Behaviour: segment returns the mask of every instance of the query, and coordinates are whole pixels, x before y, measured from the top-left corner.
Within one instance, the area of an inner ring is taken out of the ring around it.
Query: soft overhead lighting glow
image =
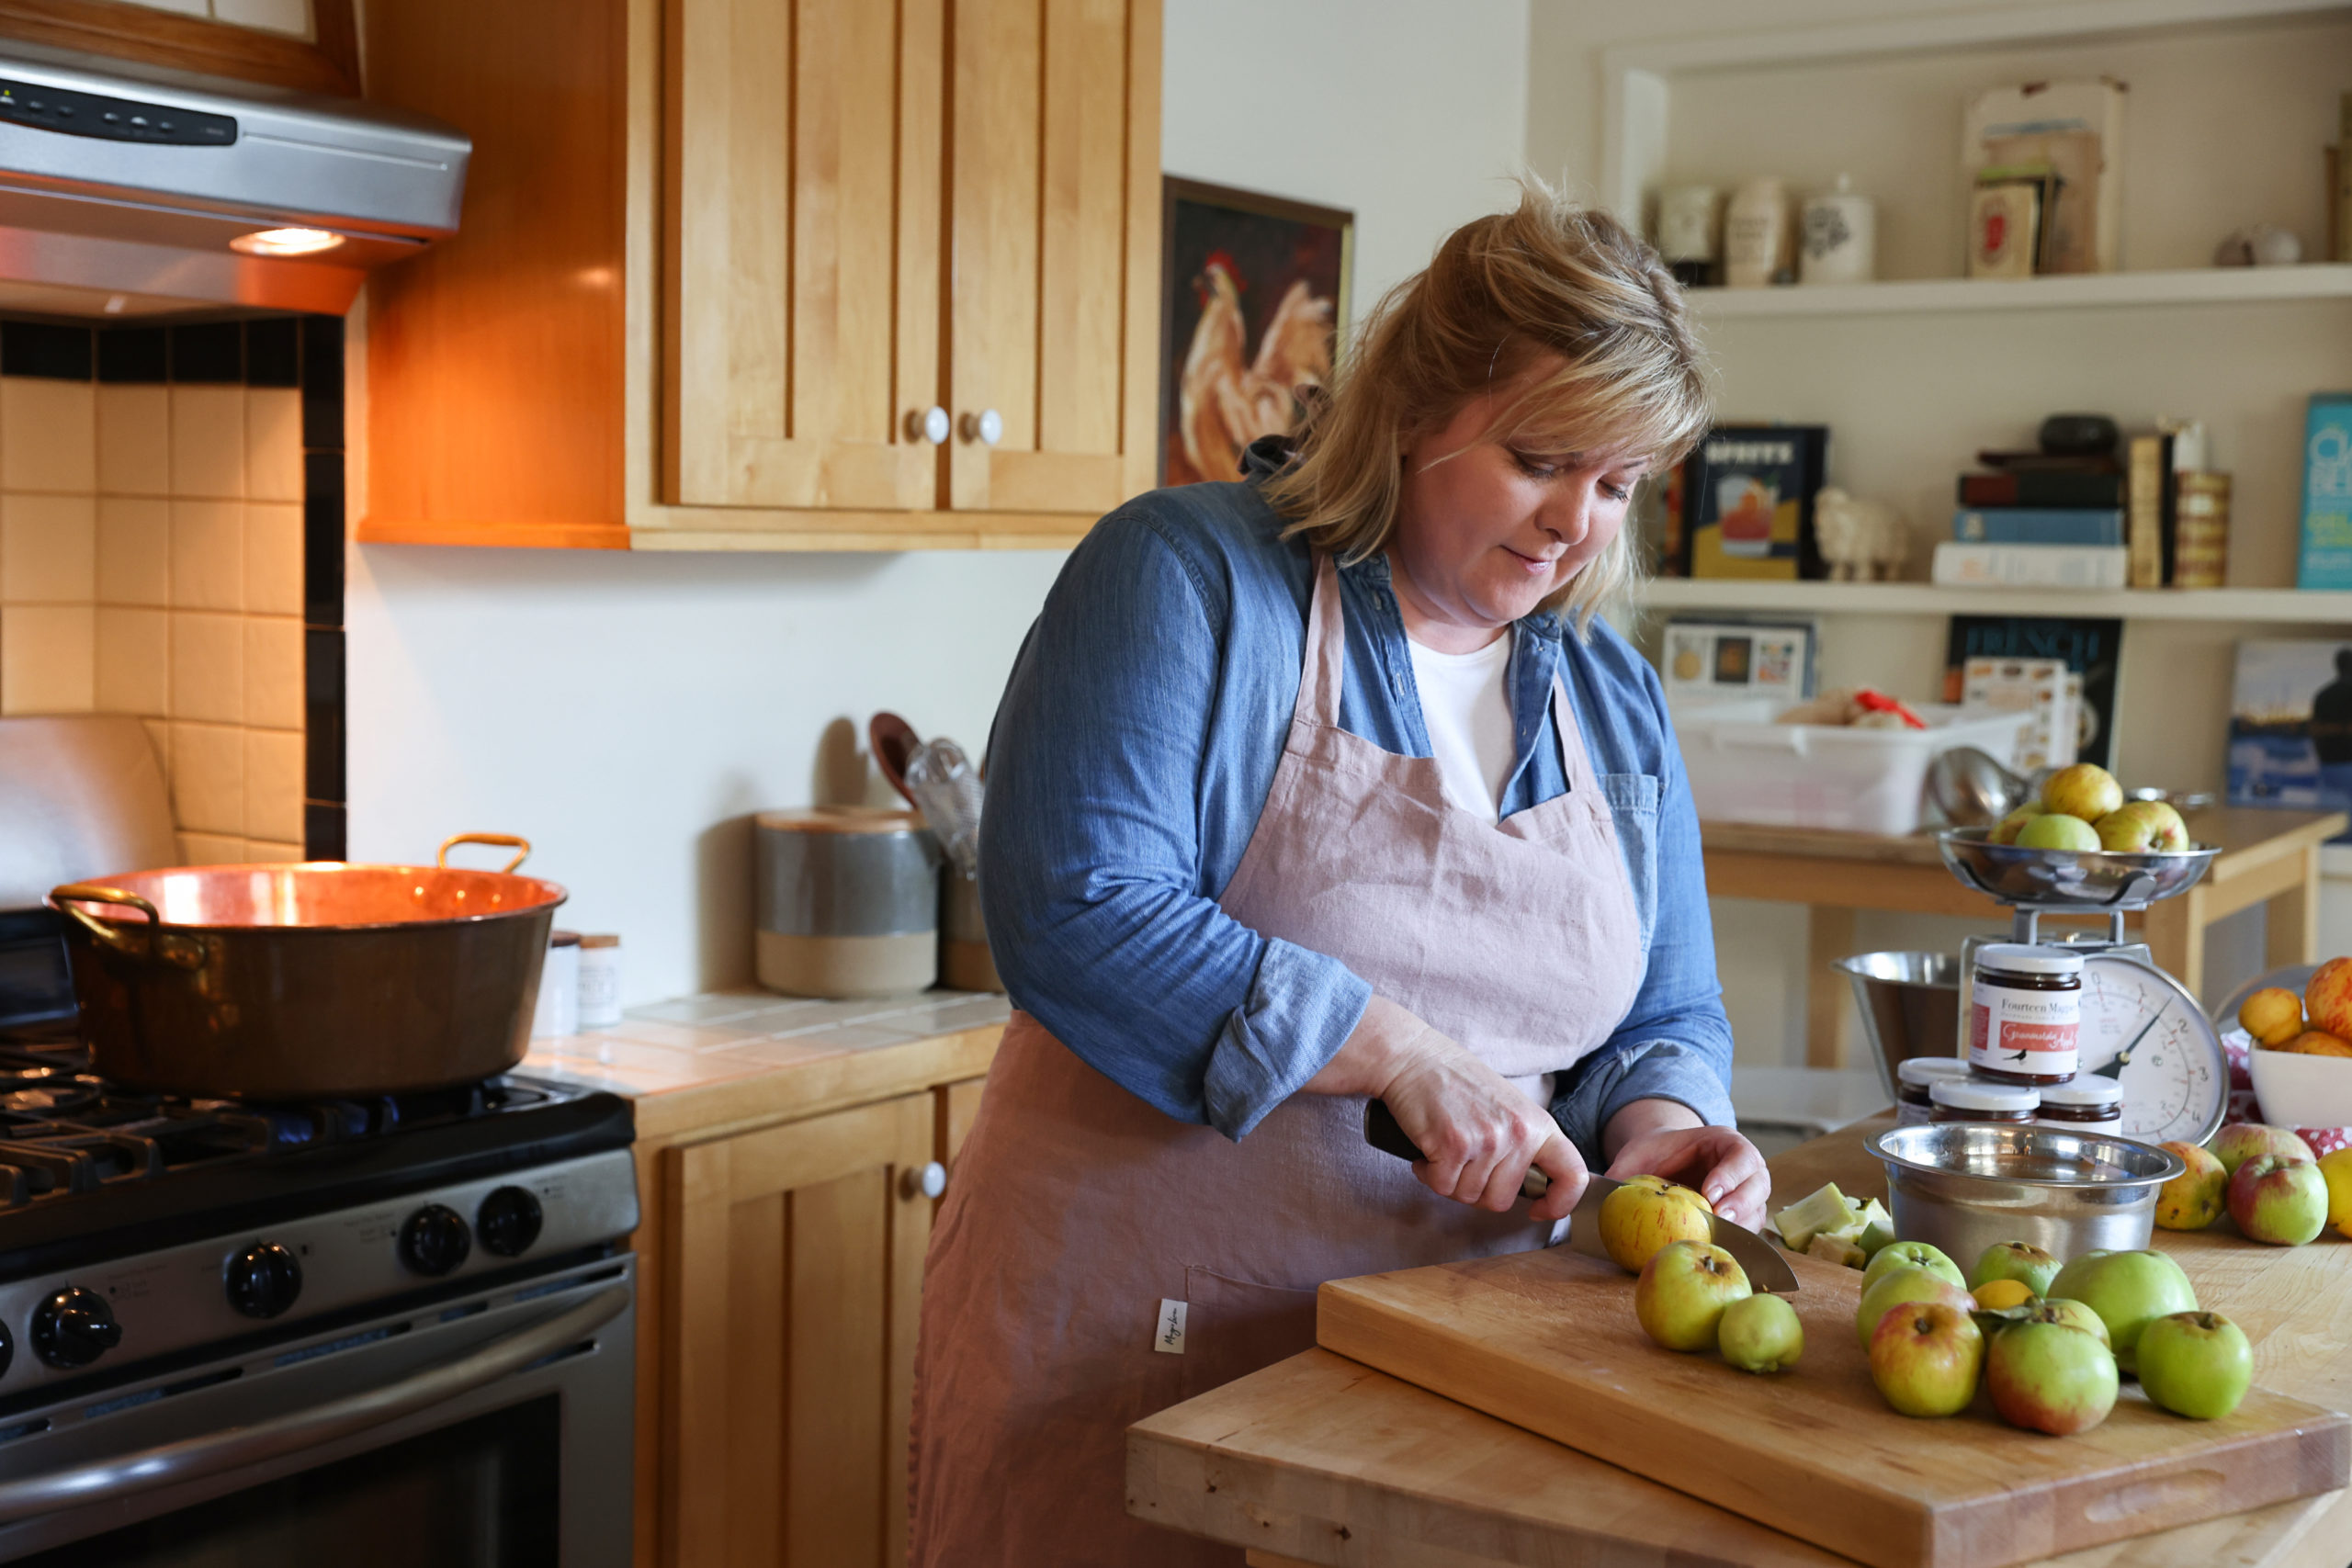
[[[230,241],[231,248],[245,254],[267,257],[299,256],[327,251],[342,244],[345,236],[312,228],[282,228],[258,231],[240,236]]]

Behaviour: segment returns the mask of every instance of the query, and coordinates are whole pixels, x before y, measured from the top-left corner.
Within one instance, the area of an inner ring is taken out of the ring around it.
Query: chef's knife
[[[1801,1285],[1779,1249],[1763,1237],[1717,1214],[1710,1219],[1711,1241],[1731,1255],[1756,1287],[1771,1292],[1795,1292]],[[1588,1185],[1571,1213],[1568,1245],[1574,1250],[1605,1259],[1609,1256],[1600,1237],[1599,1213],[1603,1200],[1623,1183],[1595,1173],[1589,1176]],[[1401,1158],[1419,1163],[1424,1157],[1382,1100],[1368,1100],[1364,1115],[1364,1136],[1372,1146]],[[1521,1196],[1538,1200],[1549,1190],[1550,1179],[1544,1171],[1531,1167],[1522,1183]]]

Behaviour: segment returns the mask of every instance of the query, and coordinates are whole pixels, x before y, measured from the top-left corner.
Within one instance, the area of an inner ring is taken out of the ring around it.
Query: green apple
[[[1948,1416],[1965,1409],[1973,1397],[1984,1355],[1983,1336],[1966,1309],[1935,1302],[1905,1303],[1886,1313],[1869,1339],[1867,1349],[1872,1382],[1890,1406],[1903,1415],[1917,1416]]]
[[[2046,1298],[2031,1306],[2026,1315],[2035,1321],[2052,1322],[2074,1327],[2092,1335],[2111,1350],[2111,1343],[2106,1324],[2092,1309],[2079,1302],[2054,1296]]]
[[[2237,1406],[2251,1382],[2253,1360],[2250,1344],[2242,1330],[2228,1318],[2208,1312],[2184,1312],[2157,1318],[2143,1328],[2139,1346],[2139,1378],[2150,1399],[2164,1408],[2187,1416],[2211,1420],[2230,1415]]]
[[[2019,1240],[1990,1246],[1980,1257],[1965,1282],[1973,1290],[1997,1280],[2015,1280],[2028,1286],[2033,1296],[2044,1296],[2062,1265],[2054,1256],[2041,1247]]]
[[[2301,1245],[2315,1238],[2327,1223],[2329,1190],[2316,1162],[2264,1153],[2245,1160],[2230,1178],[2227,1201],[2230,1215],[2248,1239],[2273,1245]]]
[[[2206,1145],[2232,1177],[2245,1160],[2260,1154],[2270,1154],[2313,1161],[2317,1157],[2308,1143],[2290,1129],[2254,1123],[2235,1123],[2223,1127]]]
[[[1939,1248],[1924,1242],[1898,1241],[1880,1249],[1871,1256],[1864,1273],[1863,1287],[1865,1291],[1890,1271],[1901,1268],[1925,1268],[1965,1290],[1968,1281],[1957,1265]]]
[[[2120,1380],[2115,1358],[2106,1343],[2090,1334],[2049,1318],[2031,1318],[2002,1327],[1993,1336],[1985,1354],[1985,1382],[1997,1413],[2012,1425],[2053,1435],[2070,1435],[2094,1427],[2108,1416],[2117,1398]]]
[[[1724,1311],[1732,1303],[1753,1293],[1745,1273],[1728,1252],[1711,1244],[1685,1240],[1671,1242],[1656,1252],[1643,1267],[1634,1292],[1637,1321],[1655,1342],[1675,1351],[1699,1351],[1716,1347]]]
[[[1723,1311],[1718,1330],[1719,1348],[1727,1363],[1754,1373],[1779,1371],[1795,1364],[1804,1351],[1803,1327],[1791,1303],[1778,1295],[1754,1293],[1730,1303]]]
[[[2154,847],[2159,826],[2144,807],[2149,803],[2131,802],[2099,818],[2093,824],[2104,850],[2120,852],[2147,852]]]
[[[2159,801],[2143,801],[2133,803],[2134,807],[2144,813],[2154,827],[2151,849],[2164,852],[2184,852],[2192,847],[2193,841],[2178,811],[2169,803]]]
[[[2020,807],[2005,815],[1988,834],[1989,841],[1998,844],[2013,844],[2024,825],[2035,818],[2044,814],[2041,807],[2037,803]]]
[[[2120,808],[2125,803],[2122,789],[2110,773],[2094,763],[2078,763],[2061,769],[2043,782],[2039,799],[2046,813],[2073,815],[2086,825]]]
[[[1930,1269],[1903,1266],[1884,1271],[1875,1282],[1866,1282],[1856,1318],[1858,1343],[1867,1351],[1882,1317],[1895,1307],[1907,1304],[1939,1303],[1964,1313],[1973,1312],[1976,1303],[1962,1285]]]
[[[2170,1230],[2192,1230],[2207,1228],[2224,1210],[2230,1174],[2215,1156],[2199,1145],[2172,1140],[2159,1145],[2184,1161],[2184,1173],[2165,1182],[2159,1191],[2154,1217],[2155,1225]]]
[[[2020,847],[2046,850],[2081,852],[2098,851],[2102,847],[2099,834],[2088,821],[2064,813],[2048,812],[2031,819],[2021,828],[2015,841]]]
[[[2135,1371],[2134,1353],[2139,1335],[2147,1323],[2170,1313],[2197,1310],[2195,1291],[2179,1265],[2160,1251],[2096,1252],[2068,1262],[2052,1283],[2050,1295],[2084,1303],[2103,1320],[2120,1368],[2127,1372]]]

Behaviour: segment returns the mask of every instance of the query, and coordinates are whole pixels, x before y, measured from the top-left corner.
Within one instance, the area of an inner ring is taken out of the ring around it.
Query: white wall
[[[749,977],[748,812],[818,798],[820,774],[845,755],[820,744],[829,727],[895,707],[922,730],[981,744],[1019,641],[1061,561],[1058,553],[689,557],[369,546],[349,551],[346,612],[350,679],[350,851],[356,859],[416,859],[450,832],[474,829],[522,832],[539,845],[532,866],[571,888],[565,924],[623,934],[628,1000],[639,1001]],[[1418,268],[1450,226],[1501,203],[1523,147],[1527,0],[1168,0],[1162,160],[1170,172],[1355,210],[1359,299]]]

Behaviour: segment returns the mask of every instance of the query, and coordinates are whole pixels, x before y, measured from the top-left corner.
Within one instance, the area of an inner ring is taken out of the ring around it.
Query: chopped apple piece
[[[1815,1235],[1843,1227],[1854,1220],[1853,1205],[1832,1182],[1776,1213],[1773,1221],[1785,1244],[1792,1251],[1805,1252]]]
[[[1852,1242],[1826,1234],[1818,1234],[1812,1238],[1807,1248],[1807,1254],[1859,1270],[1865,1267],[1867,1258],[1860,1248]]]
[[[1893,1228],[1891,1216],[1882,1203],[1874,1198],[1867,1201],[1864,1206],[1865,1223],[1857,1243],[1867,1255],[1875,1256],[1878,1250],[1897,1239]]]

